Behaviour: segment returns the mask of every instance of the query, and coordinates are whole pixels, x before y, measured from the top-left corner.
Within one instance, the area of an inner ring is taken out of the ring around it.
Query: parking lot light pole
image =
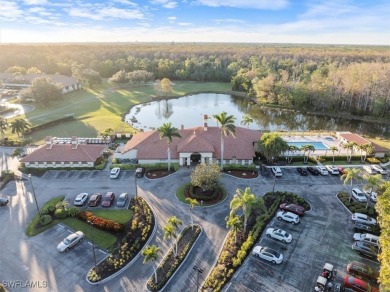
[[[93,252],[94,264],[94,269],[97,274],[97,264],[95,250],[95,246],[93,234],[93,230],[92,226],[94,225],[93,222],[92,222],[88,220],[87,223],[89,223],[91,227],[91,229],[90,227],[91,231],[92,247]]]
[[[37,199],[36,197],[34,188],[32,182],[31,177],[33,176],[30,174],[28,175],[30,184],[32,189],[32,192],[34,199],[37,209],[39,216],[40,217],[41,217],[41,213],[39,209],[38,202],[37,204]]]
[[[137,199],[137,191],[138,193],[137,188],[137,176],[135,172],[134,176],[135,186],[135,199]]]
[[[193,268],[193,270],[195,270],[197,274],[196,281],[197,289],[196,291],[198,292],[199,290],[199,274],[202,274],[203,272],[203,268],[199,267],[196,265],[194,265]]]

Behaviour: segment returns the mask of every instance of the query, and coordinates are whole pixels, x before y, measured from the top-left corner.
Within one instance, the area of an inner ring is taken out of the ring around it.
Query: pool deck
[[[341,141],[339,139],[325,135],[318,135],[314,136],[282,136],[283,139],[288,142],[309,142],[307,143],[314,142],[320,142],[329,147],[335,146],[339,149],[336,153],[335,151],[335,156],[343,156],[347,155],[347,151],[340,146],[341,145]],[[310,155],[315,156],[332,156],[332,152],[328,149],[324,150],[319,150],[317,149]],[[289,154],[291,155],[295,155],[298,153],[294,153],[296,154]],[[302,151],[299,152],[303,155]],[[328,139],[330,138],[334,139],[332,140]]]

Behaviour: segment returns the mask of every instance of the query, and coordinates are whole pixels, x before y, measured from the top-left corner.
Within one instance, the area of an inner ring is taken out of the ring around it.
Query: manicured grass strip
[[[159,291],[163,288],[183,262],[194,244],[199,236],[201,232],[201,227],[198,225],[187,225],[183,230],[179,236],[177,240],[177,255],[175,258],[172,247],[157,267],[157,278],[159,282],[155,283],[155,278],[154,274],[150,277],[147,283],[147,289],[154,292]]]
[[[88,239],[92,242],[92,241],[98,246],[102,248],[107,249],[115,244],[117,240],[115,236],[109,233],[96,228],[87,223],[80,220],[76,218],[66,218],[60,221],[63,223],[76,231],[82,231]]]
[[[121,224],[124,224],[128,222],[132,217],[134,213],[132,210],[126,210],[128,209],[120,210],[110,210],[106,209],[108,210],[95,210],[91,212],[96,216],[106,219],[115,221]]]

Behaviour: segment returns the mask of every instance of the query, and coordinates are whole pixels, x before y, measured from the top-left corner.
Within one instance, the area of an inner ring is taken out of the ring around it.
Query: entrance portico
[[[182,166],[189,166],[193,163],[196,164],[200,163],[205,164],[209,164],[213,162],[213,154],[210,152],[201,153],[197,152],[193,152],[195,153],[180,153],[179,156],[179,165]]]

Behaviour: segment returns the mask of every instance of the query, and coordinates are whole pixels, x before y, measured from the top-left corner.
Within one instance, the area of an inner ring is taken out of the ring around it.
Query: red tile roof
[[[367,144],[371,144],[372,143],[368,140],[356,134],[352,133],[341,133],[343,134],[339,134],[339,136],[345,139],[350,142],[354,142],[359,145]]]
[[[76,149],[72,149],[73,144],[53,144],[51,149],[47,149],[48,145],[44,145],[40,147],[22,159],[21,158],[21,162],[28,162],[32,163],[37,162],[95,162],[96,160],[102,153],[105,148],[105,145],[101,145],[79,144]]]
[[[208,127],[206,132],[202,126],[192,128],[178,130],[182,138],[174,137],[171,144],[171,159],[179,159],[179,152],[212,152],[214,158],[221,159],[221,132],[219,127]],[[166,139],[160,139],[159,133],[156,129],[155,131],[137,133],[133,137],[125,146],[121,152],[124,153],[133,149],[137,149],[137,159],[167,159],[167,143]],[[230,135],[224,138],[225,151],[224,152],[224,159],[252,159],[255,155],[253,144],[259,140],[262,134],[261,132],[240,127],[236,127],[235,138]]]

